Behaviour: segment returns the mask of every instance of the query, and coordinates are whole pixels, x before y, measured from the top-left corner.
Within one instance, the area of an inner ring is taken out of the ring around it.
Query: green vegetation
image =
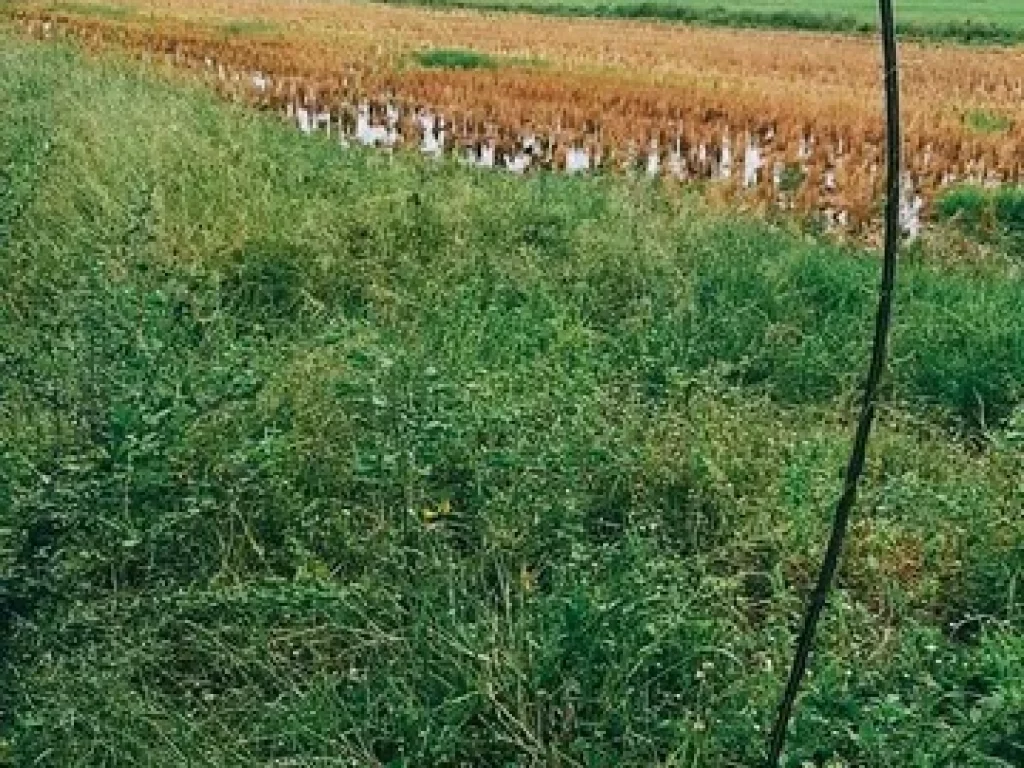
[[[780,179],[780,190],[784,192],[796,192],[804,182],[806,175],[801,167],[800,163],[788,163],[784,169]]]
[[[994,242],[1019,258],[1024,252],[1024,188],[1010,186],[988,189],[974,185],[962,185],[949,190],[937,201],[936,210],[939,218],[950,221],[972,236],[988,242]]]
[[[723,219],[645,184],[543,176],[524,180],[406,157],[351,151],[113,60],[87,61],[69,49],[0,39],[0,421],[0,764],[94,768],[98,766],[440,765],[755,766],[849,445],[851,402],[867,353],[878,262],[867,254],[789,236],[758,223]],[[940,266],[927,246],[901,267],[892,374],[856,527],[795,726],[788,764],[1011,766],[1024,762],[1024,484],[1024,286],[1009,265]]]
[[[497,59],[487,54],[465,49],[430,49],[414,53],[415,61],[422,66],[430,68],[467,69],[493,68],[497,66]]]
[[[978,133],[987,134],[1008,132],[1013,126],[1012,120],[1004,114],[982,109],[974,109],[967,112],[964,117],[964,123],[972,130]]]
[[[254,19],[250,20],[236,20],[222,24],[220,27],[225,33],[231,36],[240,36],[245,37],[262,35],[279,31],[278,25],[266,19]]]
[[[538,68],[547,67],[547,62],[541,57],[496,56],[466,49],[429,49],[414,53],[413,60],[420,66],[431,68],[460,69],[493,69],[499,67]]]
[[[72,13],[78,15],[112,19],[122,19],[135,15],[135,10],[127,6],[119,5],[107,5],[90,3],[70,2],[55,2],[49,8],[56,12]]]
[[[720,0],[377,0],[383,2],[441,7],[518,11],[564,16],[584,16],[659,19],[720,26],[755,27],[860,33],[871,32],[877,27],[877,3],[873,0],[738,0],[731,2]],[[898,32],[905,37],[987,44],[1024,44],[1024,5],[1016,0],[989,0],[964,4],[958,0],[918,0],[899,3],[897,20]]]

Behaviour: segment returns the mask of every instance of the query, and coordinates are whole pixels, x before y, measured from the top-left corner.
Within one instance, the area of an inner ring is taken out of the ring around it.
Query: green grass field
[[[901,20],[924,23],[971,22],[997,24],[1019,28],[1024,27],[1024,6],[1013,0],[893,0]],[[862,20],[873,21],[877,18],[878,10],[877,0],[733,0],[727,3],[720,0],[678,0],[677,4],[700,8],[726,7],[739,11],[752,11],[764,13],[812,11],[837,15],[850,15]],[[537,0],[554,4],[559,0]]]
[[[431,6],[527,11],[556,15],[666,19],[729,26],[783,28],[847,32],[866,32],[876,28],[878,11],[876,0],[736,0],[730,3],[719,0],[379,0],[385,2],[417,4]],[[1024,4],[1011,0],[895,0],[898,29],[904,35],[918,38],[983,43],[1024,43]]]
[[[398,156],[350,151],[113,59],[88,61],[69,49],[22,42],[0,31],[0,557],[0,765],[75,768],[158,766],[756,766],[850,441],[852,399],[866,361],[878,267],[876,256],[719,215],[642,183],[542,176],[525,180]],[[1024,313],[1019,258],[994,251],[968,263],[943,237],[906,254],[900,272],[891,376],[849,550],[798,712],[787,765],[1016,767],[1024,762]]]

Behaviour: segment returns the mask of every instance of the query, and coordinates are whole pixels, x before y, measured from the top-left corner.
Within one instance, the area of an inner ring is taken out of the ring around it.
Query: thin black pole
[[[884,67],[887,137],[887,179],[884,256],[870,367],[865,385],[864,396],[851,455],[846,470],[844,488],[835,508],[831,534],[816,585],[809,599],[788,679],[771,736],[767,768],[778,768],[795,702],[807,665],[818,623],[835,575],[865,462],[868,444],[877,407],[879,387],[886,363],[900,231],[900,196],[901,144],[898,63],[892,0],[879,0]]]

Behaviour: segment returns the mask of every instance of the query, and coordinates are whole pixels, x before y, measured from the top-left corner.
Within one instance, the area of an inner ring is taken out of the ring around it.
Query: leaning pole
[[[846,471],[843,489],[835,508],[831,533],[815,587],[808,601],[788,677],[769,742],[767,768],[778,768],[783,751],[794,706],[807,666],[819,621],[835,576],[864,467],[869,440],[876,412],[881,379],[885,369],[892,313],[896,266],[900,235],[900,200],[901,144],[898,60],[892,0],[879,0],[883,55],[886,122],[886,185],[884,251],[870,366],[865,384],[862,403],[853,445]]]

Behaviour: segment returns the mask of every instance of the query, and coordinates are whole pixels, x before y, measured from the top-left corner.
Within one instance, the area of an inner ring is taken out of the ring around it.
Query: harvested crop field
[[[429,131],[433,151],[455,151],[474,162],[522,170],[530,164],[569,170],[619,169],[682,180],[717,181],[716,189],[753,207],[794,209],[854,231],[870,226],[878,211],[882,130],[878,87],[881,75],[876,47],[871,40],[808,33],[698,29],[666,24],[458,12],[344,3],[186,0],[172,3],[65,4],[17,3],[14,10],[36,34],[69,33],[93,45],[117,45],[199,71],[230,95],[355,133],[360,120],[367,124],[370,142],[422,144]],[[906,130],[906,224],[915,228],[943,188],[965,181],[992,186],[1020,182],[1024,168],[1024,49],[906,45],[902,61]]]

